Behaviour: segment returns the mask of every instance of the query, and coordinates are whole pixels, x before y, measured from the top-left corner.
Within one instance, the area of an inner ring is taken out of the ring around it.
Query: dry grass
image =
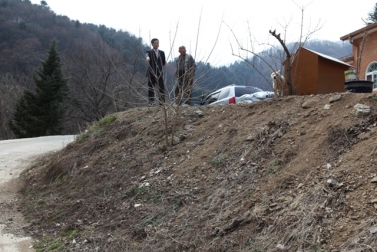
[[[23,200],[25,217],[32,223],[29,229],[30,234],[39,239],[41,247],[62,243],[61,250],[82,251],[279,251],[277,245],[284,245],[284,251],[347,251],[356,250],[373,251],[376,242],[369,230],[375,225],[374,210],[370,204],[363,202],[377,197],[368,181],[377,164],[370,155],[376,140],[372,135],[363,138],[359,135],[373,131],[376,119],[373,115],[362,120],[369,123],[360,124],[360,118],[344,117],[347,105],[353,98],[349,96],[333,106],[340,111],[330,117],[328,112],[321,112],[326,99],[308,112],[301,109],[301,103],[304,98],[296,97],[242,106],[202,107],[203,116],[198,116],[193,112],[199,108],[182,107],[179,113],[176,131],[182,142],[172,146],[171,150],[166,149],[162,111],[157,108],[140,108],[117,114],[116,120],[97,129],[88,131],[87,136],[67,146],[64,150],[37,163],[24,177]],[[363,152],[365,145],[370,148]],[[43,235],[50,238],[42,240]],[[72,243],[73,237],[77,243]]]

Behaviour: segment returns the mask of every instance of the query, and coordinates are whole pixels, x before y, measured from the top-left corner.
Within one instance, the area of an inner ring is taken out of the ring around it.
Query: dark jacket
[[[185,55],[184,62],[184,72],[187,73],[191,70],[192,72],[192,74],[194,74],[196,69],[196,65],[195,61],[191,55],[186,53]],[[174,76],[177,78],[179,78],[179,71],[183,69],[179,69],[180,64],[180,60],[183,58],[180,56],[178,56],[175,60],[176,66],[176,70]]]
[[[165,54],[163,51],[159,50],[158,49],[159,57],[157,58],[154,50],[153,49],[146,51],[146,57],[149,57],[150,59],[147,73],[147,77],[150,76],[156,75],[160,75],[163,71],[163,67],[166,63]]]

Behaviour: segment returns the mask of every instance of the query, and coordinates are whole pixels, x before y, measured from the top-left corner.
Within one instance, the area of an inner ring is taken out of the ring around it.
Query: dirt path
[[[74,140],[74,136],[68,135],[66,136],[54,136],[34,138],[0,141],[0,252],[35,251],[32,247],[33,242],[30,237],[24,237],[25,235],[23,228],[26,224],[23,220],[22,214],[19,212],[18,205],[17,192],[20,182],[18,178],[23,169],[25,169],[31,161],[35,159],[38,155],[63,148],[69,143]]]

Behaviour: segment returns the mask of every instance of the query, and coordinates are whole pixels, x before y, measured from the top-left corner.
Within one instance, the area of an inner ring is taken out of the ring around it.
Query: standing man
[[[175,77],[179,80],[178,81],[175,91],[175,95],[176,103],[180,104],[183,97],[183,103],[189,105],[191,102],[192,88],[196,67],[195,61],[191,55],[186,53],[186,49],[185,46],[180,46],[179,49],[180,56],[175,59],[176,67]]]
[[[146,56],[146,60],[149,62],[147,74],[148,80],[148,93],[149,107],[153,106],[154,99],[155,95],[155,90],[157,91],[157,95],[160,105],[165,102],[164,88],[163,73],[163,67],[166,63],[165,55],[163,51],[158,50],[159,45],[159,41],[156,37],[151,40],[152,49],[147,51]],[[157,87],[158,84],[158,89]]]

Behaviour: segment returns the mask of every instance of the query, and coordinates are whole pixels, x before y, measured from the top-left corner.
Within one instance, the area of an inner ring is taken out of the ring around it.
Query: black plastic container
[[[345,90],[348,91],[356,93],[372,93],[373,89],[373,81],[361,80],[355,80],[353,81],[344,82]]]

